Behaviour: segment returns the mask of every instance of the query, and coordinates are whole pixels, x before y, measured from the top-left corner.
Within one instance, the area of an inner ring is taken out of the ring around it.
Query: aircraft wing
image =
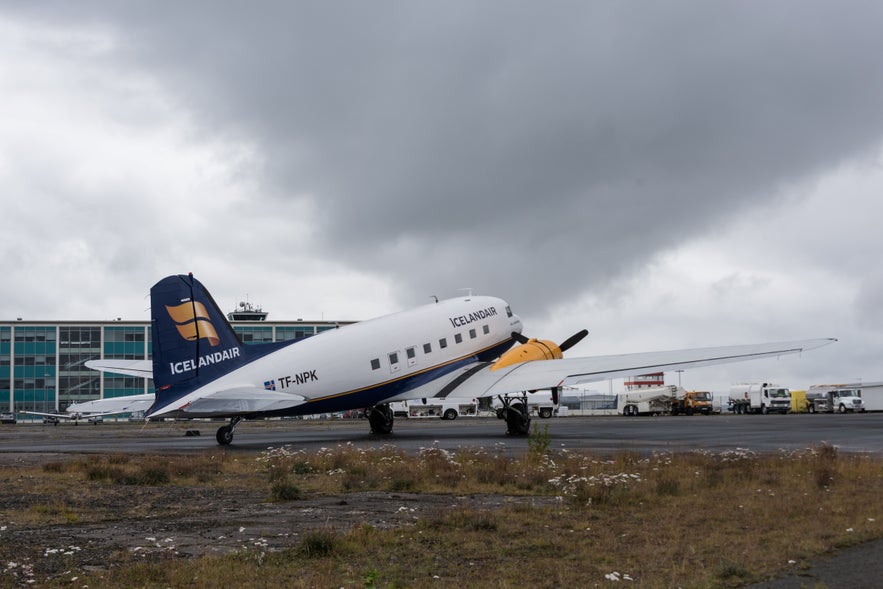
[[[153,403],[155,399],[155,395],[151,393],[145,394],[133,395],[100,399],[73,404],[67,407],[66,412],[68,413],[67,417],[71,418],[75,415],[84,416],[110,415],[124,413],[131,413],[141,411],[146,411]]]
[[[142,394],[93,400],[69,405],[63,413],[58,413],[31,411],[22,411],[19,413],[62,419],[78,420],[117,414],[144,411],[152,405],[154,400],[154,394]]]
[[[153,368],[152,360],[130,360],[108,359],[90,360],[85,363],[85,366],[91,369],[101,371],[127,375],[146,378],[152,378],[153,374],[152,370]]]
[[[516,363],[493,371],[490,363],[443,397],[481,397],[528,390],[548,389],[570,383],[599,381],[619,377],[663,371],[672,371],[798,353],[833,343],[835,338],[809,340],[639,353],[603,356],[567,358]]]
[[[59,413],[41,412],[35,411],[23,410],[18,412],[27,415],[36,415],[46,417],[52,417],[58,419],[80,419],[81,416],[74,414]]]

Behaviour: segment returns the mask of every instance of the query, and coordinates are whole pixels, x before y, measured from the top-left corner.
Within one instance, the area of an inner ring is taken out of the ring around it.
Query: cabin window
[[[474,339],[477,337],[477,333],[475,329],[473,328],[474,329],[470,329],[469,332],[470,339]]]
[[[408,348],[406,351],[406,355],[408,359],[412,359],[416,357],[416,355],[415,348],[411,347],[413,348]]]
[[[397,373],[400,369],[399,360],[398,354],[400,353],[398,352],[393,352],[388,354],[389,364],[390,373],[393,374]]]
[[[441,349],[443,349],[447,347],[447,343],[446,338],[441,338],[439,341],[439,345]]]
[[[482,326],[482,330],[485,335],[489,334],[490,330],[489,326],[486,324]]]
[[[454,337],[455,339],[455,343],[460,344],[458,343],[462,343],[462,336],[460,333],[456,333]]]
[[[371,369],[374,370],[378,370],[380,367],[380,360],[375,358],[371,360]]]
[[[431,353],[431,344],[429,343],[425,343],[423,346],[423,350],[424,354],[428,354]]]

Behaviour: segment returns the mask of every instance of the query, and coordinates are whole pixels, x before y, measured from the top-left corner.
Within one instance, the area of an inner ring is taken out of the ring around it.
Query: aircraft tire
[[[217,430],[216,437],[218,444],[223,446],[230,445],[233,439],[233,427],[229,425],[226,425],[221,427]]]
[[[371,433],[382,435],[386,435],[392,433],[394,418],[388,404],[383,405],[378,405],[372,408],[368,414],[369,423],[371,427]]]
[[[523,410],[524,406],[520,403],[516,403],[511,406],[508,411],[506,416],[507,428],[507,434],[522,436],[529,434],[530,424],[530,417]]]

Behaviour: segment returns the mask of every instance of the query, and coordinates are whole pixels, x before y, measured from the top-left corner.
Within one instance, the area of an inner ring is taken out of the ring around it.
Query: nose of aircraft
[[[523,325],[520,318],[517,314],[513,314],[511,321],[511,328],[513,332],[521,333],[523,329]]]

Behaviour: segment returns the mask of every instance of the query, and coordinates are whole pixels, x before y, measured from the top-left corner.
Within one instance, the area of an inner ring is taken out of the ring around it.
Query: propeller
[[[587,329],[583,329],[570,337],[561,343],[559,347],[562,353],[566,351],[571,348],[585,338],[589,333]]]
[[[537,360],[548,360],[559,359],[563,357],[563,352],[571,348],[588,335],[588,330],[584,329],[565,340],[560,345],[548,340],[541,340],[534,338],[529,338],[517,332],[512,332],[511,337],[521,344],[502,355],[496,363],[492,366],[491,371],[516,363]]]
[[[589,333],[587,329],[583,329],[568,338],[558,346],[561,352],[564,352],[571,348],[585,338]],[[532,340],[531,339],[518,332],[512,332],[511,335],[519,344],[525,344]],[[538,342],[543,340],[534,340]]]

